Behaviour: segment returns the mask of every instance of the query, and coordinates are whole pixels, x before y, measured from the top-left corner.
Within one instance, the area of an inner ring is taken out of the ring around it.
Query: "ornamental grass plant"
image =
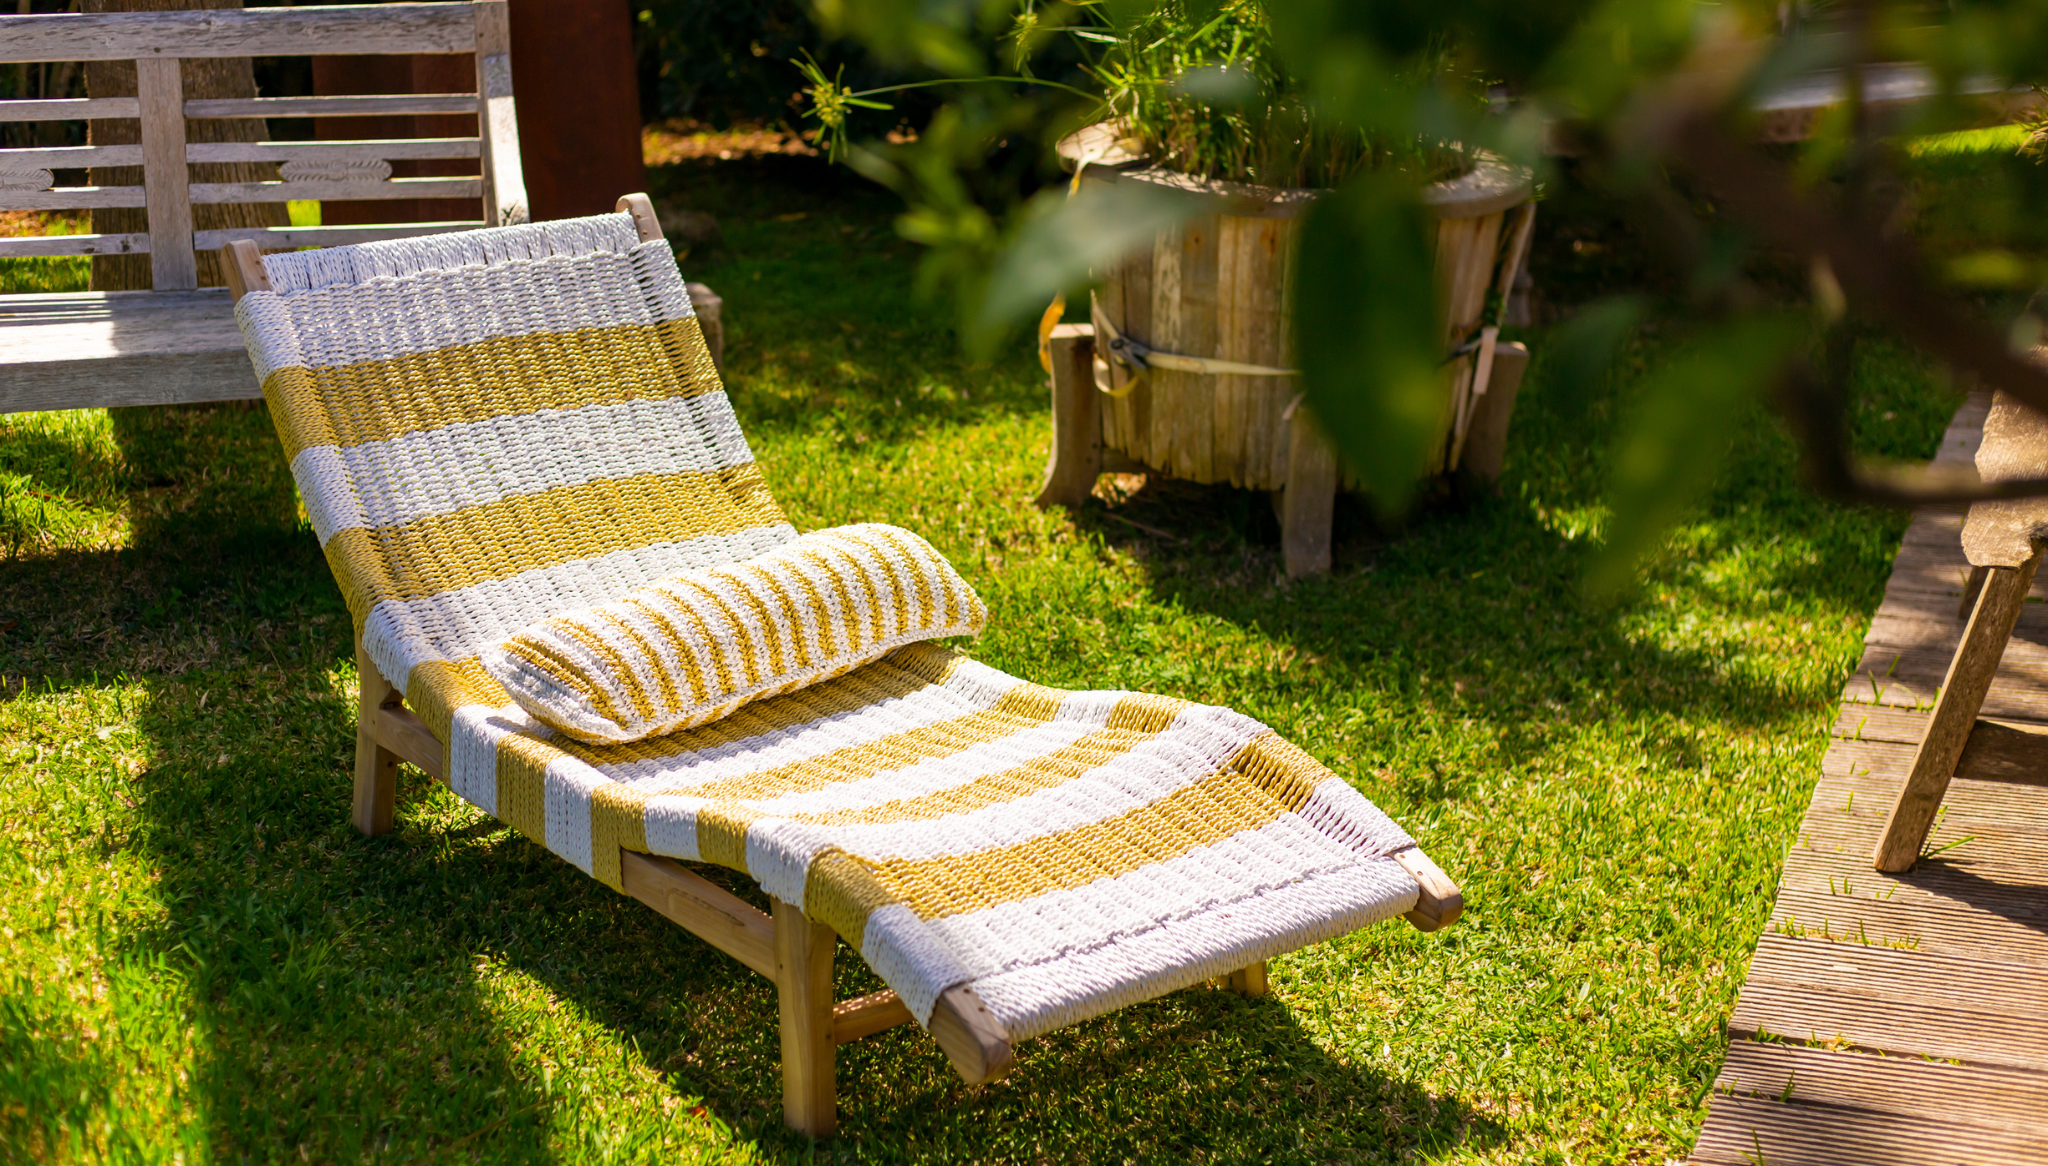
[[[1198,177],[1282,188],[1332,188],[1357,171],[1399,166],[1428,183],[1454,177],[1470,168],[1470,158],[1453,146],[1419,140],[1394,140],[1353,129],[1334,128],[1314,117],[1301,84],[1279,64],[1266,11],[1258,0],[1233,0],[1218,7],[1179,0],[1147,12],[1128,27],[1075,28],[1070,33],[1100,49],[1088,70],[1102,84],[1102,114],[1139,153],[1160,166]],[[1441,73],[1455,67],[1448,46],[1429,55],[1425,68]]]

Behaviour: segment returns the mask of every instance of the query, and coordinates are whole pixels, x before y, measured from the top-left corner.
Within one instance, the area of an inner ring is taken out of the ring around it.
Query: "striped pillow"
[[[751,700],[778,695],[836,677],[912,642],[981,632],[987,608],[946,559],[919,536],[891,525],[860,524],[813,532],[743,562],[689,571],[646,586],[616,601],[538,621],[481,655],[483,667],[537,720],[578,740],[593,743],[628,742],[710,722]]]

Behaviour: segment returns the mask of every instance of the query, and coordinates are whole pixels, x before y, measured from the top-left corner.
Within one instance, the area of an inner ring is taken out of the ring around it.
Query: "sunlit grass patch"
[[[1901,145],[1909,155],[1918,158],[1980,154],[2009,154],[2017,151],[2027,138],[2029,129],[2016,123],[1905,139]]]

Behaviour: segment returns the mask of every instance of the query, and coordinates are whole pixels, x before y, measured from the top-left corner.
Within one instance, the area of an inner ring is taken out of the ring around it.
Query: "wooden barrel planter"
[[[1276,189],[1196,178],[1147,165],[1114,145],[1109,129],[1097,125],[1067,138],[1059,147],[1071,166],[1086,156],[1083,183],[1145,182],[1205,202],[1204,212],[1107,272],[1092,302],[1092,324],[1057,327],[1048,352],[1053,374],[1055,449],[1039,504],[1080,505],[1101,471],[1131,470],[1276,492],[1289,575],[1327,570],[1335,491],[1359,484],[1341,471],[1300,398],[1296,377],[1229,370],[1141,369],[1112,351],[1120,340],[1153,352],[1202,359],[1166,363],[1235,365],[1277,370],[1291,368],[1290,268],[1300,216],[1320,191]],[[1508,418],[1527,353],[1518,345],[1498,344],[1483,321],[1491,291],[1507,292],[1526,250],[1534,212],[1530,175],[1489,158],[1472,171],[1424,192],[1434,220],[1443,351],[1467,350],[1445,364],[1443,429],[1431,470],[1445,474],[1462,468],[1488,479],[1498,475]]]

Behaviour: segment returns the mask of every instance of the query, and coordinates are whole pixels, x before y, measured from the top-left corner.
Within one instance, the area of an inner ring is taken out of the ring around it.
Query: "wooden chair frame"
[[[1906,779],[1884,824],[1873,855],[1875,869],[1889,874],[1909,870],[1917,863],[1953,778],[1960,772],[1979,780],[2025,780],[2040,771],[2039,751],[2023,748],[2013,757],[2009,728],[1977,720],[2035,579],[2048,535],[2048,502],[2038,497],[1974,502],[1965,516],[1960,540],[1971,569],[1957,616],[1966,621]],[[1987,482],[2035,478],[2048,468],[2048,418],[1998,392],[1994,394],[1974,459],[1978,474]],[[2033,352],[2036,362],[2048,358],[2048,348]]]
[[[1897,874],[1911,869],[1918,861],[1951,782],[1961,764],[1991,684],[2022,611],[2042,557],[2038,544],[2030,557],[2017,566],[1974,566],[1958,614],[1968,621],[1936,699],[1930,720],[1904,783],[1882,829],[1872,858],[1875,870]]]
[[[624,892],[777,985],[785,1122],[812,1137],[827,1137],[837,1129],[834,1065],[836,1046],[913,1021],[913,1015],[892,989],[834,1002],[831,976],[839,936],[828,926],[807,918],[798,906],[775,899],[766,913],[671,859],[621,849],[620,856]],[[404,705],[403,697],[357,642],[360,683],[352,820],[358,830],[373,837],[393,829],[397,765],[402,761],[445,783],[445,744]],[[1014,1063],[1013,1039],[969,986],[959,985],[940,995],[927,1028],[963,1080],[976,1085],[1001,1079]],[[1417,880],[1421,897],[1406,917],[1417,929],[1430,932],[1453,923],[1463,909],[1461,891],[1418,847],[1392,856]],[[233,298],[269,287],[255,243],[239,239],[222,250]],[[643,242],[663,237],[648,197],[629,195],[619,201],[619,210],[631,214]],[[1264,962],[1234,971],[1214,984],[1251,996],[1264,996],[1268,989]]]

